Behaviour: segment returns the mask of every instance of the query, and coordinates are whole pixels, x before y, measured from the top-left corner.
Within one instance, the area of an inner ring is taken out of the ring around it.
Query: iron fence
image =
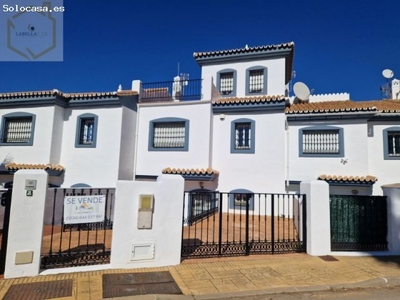
[[[202,98],[201,89],[202,79],[187,80],[183,78],[175,81],[170,81],[147,83],[142,83],[140,94],[140,102],[159,101],[170,101],[175,100],[179,101],[196,100],[201,100]]]
[[[306,195],[282,194],[250,193],[191,192],[185,192],[184,203],[184,214],[182,234],[182,258],[243,255],[256,254],[267,254],[295,252],[304,252],[306,243]]]
[[[331,242],[331,251],[377,251],[388,250],[387,235],[387,207],[386,196],[370,196],[348,195],[330,195]]]
[[[110,259],[113,221],[114,200],[115,188],[105,189],[66,189],[56,188],[48,190],[46,200],[44,224],[41,257],[41,268],[44,269],[109,263]],[[67,196],[84,196],[105,195],[105,217],[103,222],[73,224],[64,224],[64,198]]]

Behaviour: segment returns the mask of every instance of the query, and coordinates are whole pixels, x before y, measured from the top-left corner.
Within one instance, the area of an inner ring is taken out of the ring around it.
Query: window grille
[[[304,130],[303,133],[303,153],[314,154],[338,154],[340,150],[339,135],[339,130]]]
[[[94,139],[94,125],[95,121],[94,118],[83,118],[81,119],[80,138],[80,144],[83,145],[88,145],[93,143]]]
[[[388,152],[389,156],[400,156],[400,132],[388,132]]]
[[[233,93],[234,83],[234,74],[232,73],[223,73],[221,74],[220,75],[220,93],[224,95],[228,95]]]
[[[186,134],[185,129],[185,122],[167,122],[163,123],[154,123],[153,142],[153,148],[185,148],[185,138]]]
[[[251,199],[251,194],[234,194],[234,205],[237,206],[246,206],[247,202]]]
[[[262,70],[253,70],[249,72],[249,92],[252,93],[259,93],[263,91],[264,81],[264,71]]]
[[[235,149],[250,149],[251,145],[251,123],[236,123],[235,126]]]
[[[20,118],[6,118],[4,124],[5,128],[4,129],[2,143],[29,143],[31,139],[32,131],[32,117],[22,117]]]

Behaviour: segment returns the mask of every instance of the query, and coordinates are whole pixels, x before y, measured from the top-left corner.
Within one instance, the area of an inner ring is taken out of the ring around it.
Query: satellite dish
[[[393,77],[394,75],[393,71],[389,69],[386,69],[382,71],[382,75],[386,78],[389,79]]]
[[[311,93],[310,90],[307,85],[301,82],[296,82],[293,87],[294,93],[297,98],[304,101],[304,100],[308,100]]]

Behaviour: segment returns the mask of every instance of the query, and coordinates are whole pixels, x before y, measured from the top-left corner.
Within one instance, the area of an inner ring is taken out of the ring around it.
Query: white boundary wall
[[[173,175],[160,175],[156,182],[122,181],[117,182],[114,217],[111,258],[111,268],[134,268],[167,266],[180,264],[181,256],[182,223],[183,213],[184,180],[181,176]],[[139,229],[138,223],[139,213],[139,198],[141,194],[146,195],[154,195],[154,207],[152,215],[152,224],[151,229]]]
[[[6,260],[6,264],[4,278],[13,278],[27,276],[35,276],[39,274],[41,252],[44,211],[48,178],[48,174],[43,170],[18,170],[14,176],[14,182],[12,196]],[[27,196],[25,185],[27,180],[33,180],[37,180],[36,189],[33,189],[33,196]]]

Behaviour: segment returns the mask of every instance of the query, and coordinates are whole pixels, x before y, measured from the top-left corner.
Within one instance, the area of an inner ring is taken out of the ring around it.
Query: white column
[[[9,226],[8,243],[6,257],[5,278],[13,278],[27,276],[35,276],[39,274],[44,214],[45,201],[48,182],[48,174],[43,170],[20,170],[15,173],[14,177]]]
[[[133,80],[132,83],[132,91],[135,91],[139,93],[140,95],[141,91],[141,87],[142,83],[140,80]]]
[[[329,185],[325,181],[314,180],[310,181],[305,181],[300,184],[300,194],[306,194],[306,208],[307,244],[307,254],[315,256],[328,255],[331,251],[330,217],[329,190]]]
[[[388,232],[387,237],[388,247],[391,255],[400,255],[400,183],[398,184],[394,184],[386,185],[382,186],[384,196],[387,196],[387,216]]]

